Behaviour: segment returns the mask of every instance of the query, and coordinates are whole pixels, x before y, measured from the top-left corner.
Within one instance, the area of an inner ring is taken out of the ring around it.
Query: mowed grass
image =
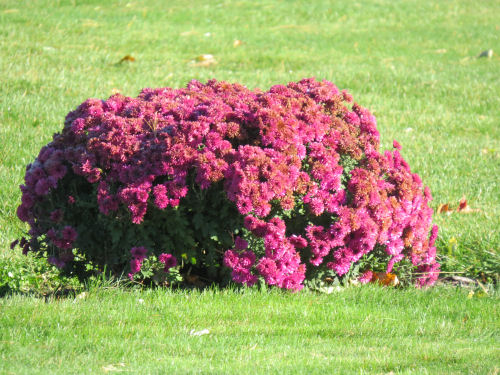
[[[395,138],[403,145],[403,155],[434,193],[433,209],[441,203],[457,204],[464,195],[474,212],[435,215],[435,222],[441,227],[438,248],[447,270],[480,276],[481,270],[499,274],[500,214],[500,26],[498,1],[398,1],[386,0],[341,2],[319,1],[25,1],[3,0],[0,4],[0,253],[3,265],[22,263],[19,253],[8,250],[9,243],[28,229],[15,218],[25,166],[35,158],[40,148],[51,140],[52,133],[61,130],[65,114],[89,97],[107,98],[116,90],[133,97],[144,87],[183,87],[191,78],[203,81],[213,78],[263,88],[311,76],[332,81],[377,115],[383,148],[389,148]],[[350,289],[330,295],[242,292],[187,293],[163,291],[91,290],[87,299],[40,299],[18,296],[0,298],[0,373],[144,373],[298,373],[335,373],[494,374],[498,372],[499,345],[498,297],[467,298],[467,292],[439,288],[427,291],[368,288]],[[204,68],[190,64],[197,56],[211,53],[218,63]],[[477,59],[478,54],[489,47],[496,52],[491,59]],[[207,328],[211,334],[195,337],[188,332]],[[134,57],[136,61],[118,63],[126,54]],[[235,39],[243,43],[234,48]]]
[[[182,293],[163,290],[127,292],[122,290],[91,290],[86,298],[70,298],[46,301],[16,296],[0,300],[0,374],[92,374],[120,372],[134,374],[334,374],[497,374],[500,353],[497,302],[490,298],[469,299],[463,290],[436,289],[425,291],[409,290],[399,291],[373,287],[353,288],[327,295],[248,291],[241,293],[232,290]],[[208,334],[198,336],[191,334],[208,329]]]

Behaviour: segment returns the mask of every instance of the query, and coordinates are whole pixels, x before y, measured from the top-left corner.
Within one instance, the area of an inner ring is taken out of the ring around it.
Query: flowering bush
[[[418,286],[432,284],[437,278],[439,266],[435,259],[437,226],[431,227],[432,211],[428,206],[432,194],[400,155],[401,146],[395,141],[393,151],[379,152],[379,136],[374,115],[351,100],[352,96],[330,82],[305,79],[299,82],[273,86],[268,92],[252,91],[240,85],[212,80],[205,84],[192,80],[185,89],[144,89],[136,99],[115,94],[107,100],[89,99],[67,115],[64,127],[27,167],[18,217],[30,225],[29,237],[20,241],[24,252],[32,251],[47,256],[49,262],[63,269],[83,273],[88,264],[107,266],[116,273],[127,271],[131,278],[138,277],[146,259],[154,256],[167,273],[172,269],[193,269],[210,280],[223,280],[229,269],[234,282],[251,285],[261,280],[281,288],[300,290],[306,281],[322,275],[341,279],[370,256],[385,264],[388,273],[404,258],[411,266]],[[363,283],[371,271],[368,264],[359,273]]]

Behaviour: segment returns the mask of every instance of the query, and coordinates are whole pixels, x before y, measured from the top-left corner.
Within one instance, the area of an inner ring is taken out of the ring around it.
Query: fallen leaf
[[[1,12],[4,14],[15,13],[19,12],[19,10],[17,9],[7,9]]]
[[[448,51],[445,49],[439,49],[434,52],[439,53],[441,53],[439,54],[445,53]]]
[[[443,213],[445,212],[449,212],[451,211],[448,203],[444,203],[446,204],[440,204],[437,209],[437,214]]]
[[[478,209],[472,209],[467,203],[465,196],[462,198],[459,203],[459,207],[457,208],[457,212],[464,213],[479,212],[482,210]]]
[[[214,60],[214,59],[213,55],[209,54],[203,54],[196,57],[196,61],[201,62]]]
[[[468,208],[470,209],[467,204],[467,199],[466,201],[465,195],[459,202],[459,206],[457,210],[458,212],[466,210]]]
[[[197,331],[194,329],[193,328],[190,332],[190,336],[199,336],[206,335],[210,333],[208,329],[204,329],[199,331]]]
[[[125,62],[135,62],[136,59],[132,56],[131,55],[127,55],[123,57],[118,63],[119,64]]]
[[[443,204],[439,204],[437,209],[436,212],[438,214],[442,213],[446,213],[449,215],[454,212],[461,213],[466,213],[479,212],[482,210],[478,209],[473,209],[469,206],[465,197],[464,195],[460,200],[457,208],[452,208],[452,206],[448,203]]]
[[[383,279],[381,279],[381,281],[382,285],[389,286],[395,286],[399,284],[399,280],[398,277],[394,274],[390,273],[386,273]]]
[[[378,272],[373,274],[371,281],[372,283],[376,283],[377,282],[385,286],[395,286],[399,284],[399,280],[396,275],[392,273]]]
[[[212,65],[217,64],[217,62],[214,57],[213,55],[209,54],[198,55],[194,60],[190,62],[190,65],[195,66],[208,66]]]
[[[238,47],[242,45],[243,44],[241,40],[236,39],[236,40],[233,41],[233,47]]]

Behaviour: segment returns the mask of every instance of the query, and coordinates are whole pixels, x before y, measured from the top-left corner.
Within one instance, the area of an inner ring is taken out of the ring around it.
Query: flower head
[[[159,255],[158,260],[162,263],[164,264],[164,269],[167,273],[169,270],[169,269],[177,266],[177,261],[176,257],[171,254],[165,253],[163,253]]]

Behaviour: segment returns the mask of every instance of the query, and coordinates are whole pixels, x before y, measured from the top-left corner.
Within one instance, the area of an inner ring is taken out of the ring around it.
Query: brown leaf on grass
[[[459,202],[459,206],[457,210],[458,212],[463,211],[471,208],[467,205],[467,201],[465,197],[465,195]]]
[[[474,209],[469,206],[465,197],[465,195],[459,202],[459,207],[457,208],[457,212],[464,213],[480,212],[482,210],[478,209]]]
[[[380,283],[381,285],[388,286],[395,286],[399,284],[399,280],[396,275],[392,273],[378,272],[377,273],[373,273],[373,275],[371,281],[373,283]]]
[[[212,54],[203,54],[198,56],[188,64],[199,67],[204,67],[212,65],[217,64],[217,62]]]
[[[127,55],[123,57],[122,58],[118,63],[119,64],[125,62],[135,62],[136,59],[132,56],[131,55]]]
[[[244,43],[240,40],[237,39],[233,41],[233,47],[235,47],[235,48],[240,46]]]
[[[441,204],[438,207],[436,211],[437,214],[444,213],[450,214],[454,212],[462,213],[466,213],[479,212],[482,210],[478,209],[473,209],[469,206],[465,197],[465,195],[459,202],[459,204],[457,208],[452,208],[449,203]]]
[[[451,212],[450,207],[448,203],[444,203],[446,204],[440,204],[437,209],[437,214],[448,212]]]

